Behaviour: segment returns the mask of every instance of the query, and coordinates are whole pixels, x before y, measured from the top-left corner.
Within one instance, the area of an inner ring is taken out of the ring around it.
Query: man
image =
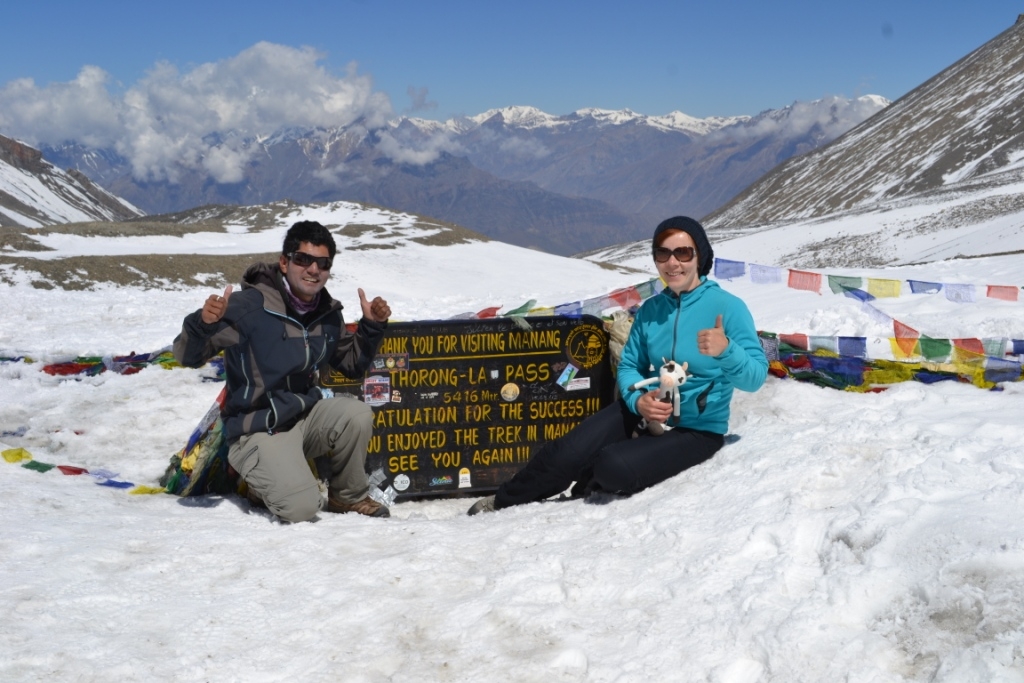
[[[244,273],[242,290],[233,295],[230,284],[221,295],[211,295],[201,309],[187,316],[174,345],[174,356],[182,365],[198,368],[223,349],[228,392],[223,412],[229,463],[247,482],[250,502],[265,506],[285,522],[309,521],[322,507],[321,489],[306,460],[328,455],[330,467],[327,508],[330,512],[353,512],[374,517],[389,517],[389,510],[368,496],[369,487],[364,464],[373,424],[372,408],[350,397],[332,397],[317,381],[324,364],[351,378],[362,377],[378,349],[392,311],[380,296],[368,302],[362,289],[358,290],[363,315],[354,334],[346,330],[339,303],[325,289],[337,248],[331,233],[318,222],[300,221],[288,229],[278,263],[255,263]]]

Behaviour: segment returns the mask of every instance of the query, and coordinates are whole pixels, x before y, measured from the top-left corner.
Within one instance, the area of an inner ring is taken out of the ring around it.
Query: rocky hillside
[[[12,139],[0,135],[0,226],[35,227],[75,221],[104,220],[121,220],[143,215],[139,209],[95,184],[83,173],[75,169],[64,172],[43,158],[40,151]]]
[[[1003,184],[1014,180],[1024,161],[1024,23],[1019,22],[827,146],[792,159],[775,169],[707,219],[711,227],[761,226],[867,209],[884,202],[919,197],[931,193],[956,192],[960,187]],[[977,206],[979,219],[1001,209],[983,202]]]

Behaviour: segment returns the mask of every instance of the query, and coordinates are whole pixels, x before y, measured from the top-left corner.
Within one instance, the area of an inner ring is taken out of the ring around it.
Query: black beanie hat
[[[684,216],[677,216],[665,220],[659,224],[655,230],[652,242],[652,251],[660,234],[668,230],[674,229],[683,231],[690,235],[696,247],[699,257],[698,274],[706,277],[710,272],[714,256],[712,248],[702,225],[694,219]]]

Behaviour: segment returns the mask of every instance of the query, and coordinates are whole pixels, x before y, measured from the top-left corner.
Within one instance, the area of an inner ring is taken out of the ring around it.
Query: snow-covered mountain
[[[892,201],[919,198],[926,201],[963,192],[980,192],[1018,181],[1024,166],[1024,23],[1019,22],[827,146],[788,161],[757,182],[708,219],[711,226],[753,226],[821,217],[839,212],[872,210]],[[961,225],[1020,210],[1015,200],[983,200],[957,218]]]
[[[74,169],[65,172],[43,159],[40,151],[17,141],[0,135],[0,226],[14,226],[35,227],[70,222],[101,221],[115,221],[139,216],[143,213],[130,203],[114,195],[95,184],[82,172]]]
[[[111,150],[95,150],[73,143],[44,149],[47,158],[61,165],[75,167],[151,213],[167,213],[205,204],[260,204],[286,198],[302,203],[345,199],[372,203],[454,222],[503,241],[566,255],[648,234],[652,223],[673,212],[700,215],[712,210],[783,159],[829,141],[885,105],[880,98],[849,100],[835,98],[745,117],[695,119],[680,112],[651,117],[630,111],[586,109],[558,117],[530,107],[510,107],[443,122],[403,118],[369,130],[362,121],[338,129],[292,129],[241,141],[221,134],[206,140],[211,146],[233,146],[246,161],[240,182],[216,182],[199,169],[170,168],[165,177],[141,179],[131,161]]]

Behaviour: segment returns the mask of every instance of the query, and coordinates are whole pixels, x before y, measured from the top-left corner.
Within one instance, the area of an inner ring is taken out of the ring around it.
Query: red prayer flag
[[[920,334],[917,330],[893,318],[894,335],[896,343],[900,350],[908,356],[914,355],[916,347]]]
[[[1018,301],[1019,288],[1014,286],[1009,286],[987,285],[987,297],[992,298],[1009,301]]]
[[[490,307],[482,310],[477,313],[476,317],[481,319],[486,318],[491,318],[495,317],[501,306],[497,306],[493,307]]]
[[[78,467],[66,465],[58,465],[57,467],[63,474],[68,475],[78,475],[87,474],[88,470]]]
[[[985,351],[983,343],[981,339],[973,338],[964,338],[960,339],[954,339],[952,340],[954,347],[974,354],[985,355]]]
[[[792,288],[820,293],[822,278],[821,274],[810,272],[789,269],[788,286]]]
[[[809,340],[807,335],[803,334],[780,334],[779,339],[780,341],[793,347],[804,350],[809,350]]]
[[[642,302],[642,298],[635,286],[624,288],[610,292],[609,297],[625,310]]]

